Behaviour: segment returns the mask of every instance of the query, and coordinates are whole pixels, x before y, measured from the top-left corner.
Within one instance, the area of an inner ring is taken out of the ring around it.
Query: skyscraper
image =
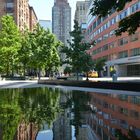
[[[67,40],[70,40],[70,36],[69,33],[71,30],[71,9],[67,0],[55,0],[54,3],[54,5],[52,9],[52,32],[56,35],[59,40],[60,40],[65,44],[67,44]]]
[[[90,5],[90,1],[88,0],[84,0],[86,1],[77,1],[76,5],[75,16],[75,20],[78,21],[80,27],[82,24],[82,23],[86,23],[86,16]]]

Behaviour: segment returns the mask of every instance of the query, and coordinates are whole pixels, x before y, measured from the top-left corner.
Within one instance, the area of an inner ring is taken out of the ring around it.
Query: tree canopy
[[[74,21],[74,29],[71,33],[70,31],[70,35],[72,38],[72,42],[68,41],[69,45],[70,46],[65,46],[62,51],[63,52],[66,54],[66,58],[65,63],[70,64],[72,67],[73,71],[77,73],[77,80],[78,78],[78,73],[82,72],[86,72],[93,68],[93,62],[91,57],[90,54],[87,53],[87,51],[90,47],[90,44],[88,43],[83,42],[83,37],[81,32],[81,28],[79,26],[77,21]]]
[[[116,10],[118,12],[124,9],[125,5],[133,0],[94,0],[93,5],[90,12],[91,12],[92,15],[96,15],[100,17],[104,17],[112,12],[112,10]],[[116,31],[116,35],[120,35],[124,32],[129,32],[127,33],[131,34],[135,33],[137,29],[140,25],[140,11],[137,11],[131,14],[131,15],[126,17],[119,22],[119,25],[117,30]]]
[[[0,62],[1,72],[6,72],[8,76],[9,75],[11,70],[13,71],[13,66],[15,65],[17,58],[18,50],[20,49],[21,45],[21,38],[20,33],[14,21],[12,16],[3,16],[1,19],[0,26],[1,24],[0,37]]]
[[[3,16],[1,19],[1,24],[0,22],[1,27],[0,32],[0,73],[5,74],[8,76],[14,75],[14,73],[24,74],[25,75],[30,70],[35,70],[39,77],[40,75],[40,71],[46,69],[50,71],[52,70],[56,70],[59,66],[60,64],[60,60],[58,48],[62,46],[62,43],[58,40],[56,38],[49,30],[44,30],[38,23],[32,32],[27,29],[23,30],[25,31],[20,32],[17,26],[14,21],[12,16]]]

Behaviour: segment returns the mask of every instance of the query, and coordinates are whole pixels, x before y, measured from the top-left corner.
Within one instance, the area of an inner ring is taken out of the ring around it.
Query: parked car
[[[88,77],[94,78],[98,77],[98,75],[97,71],[89,71],[88,73]]]

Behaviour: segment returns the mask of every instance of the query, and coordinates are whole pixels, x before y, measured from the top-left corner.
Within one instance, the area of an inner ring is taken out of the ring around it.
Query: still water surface
[[[69,91],[57,89],[47,88],[33,88],[31,89],[6,89],[0,90],[0,140],[140,140],[140,96],[125,95],[99,93],[91,92]]]

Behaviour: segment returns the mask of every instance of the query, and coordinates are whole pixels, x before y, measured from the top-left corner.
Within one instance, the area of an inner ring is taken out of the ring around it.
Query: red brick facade
[[[37,22],[37,18],[35,14],[35,12],[32,12],[33,14],[30,15],[30,9],[32,9],[32,11],[34,11],[33,8],[30,8],[29,3],[28,5],[28,0],[0,0],[0,17],[2,17],[4,15],[8,14],[12,16],[13,16],[14,19],[17,25],[21,31],[25,29],[25,27],[26,27],[32,30],[32,25],[30,24],[36,24]],[[34,14],[35,16],[32,15]],[[33,21],[35,22],[32,22]]]
[[[104,18],[92,17],[91,18],[88,23],[86,39],[87,40],[91,43],[94,41],[96,42],[96,45],[92,47],[89,51],[91,54],[94,60],[101,59],[99,58],[104,58],[107,60],[106,65],[108,70],[107,75],[110,76],[109,70],[113,65],[117,71],[118,76],[136,76],[140,75],[140,44],[140,29],[137,30],[136,34],[129,36],[128,37],[128,33],[123,33],[122,36],[116,37],[114,33],[118,26],[118,22],[122,19],[140,10],[140,2],[137,0],[133,0],[132,2],[127,4],[123,10],[119,12],[112,11],[112,14],[111,14]]]

